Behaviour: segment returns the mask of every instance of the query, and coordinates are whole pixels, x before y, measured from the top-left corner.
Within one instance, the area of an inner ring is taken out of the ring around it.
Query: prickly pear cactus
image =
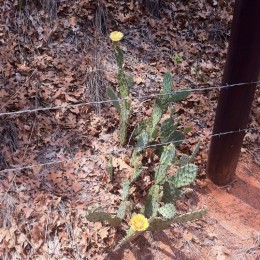
[[[167,142],[169,141],[169,137],[175,130],[176,132],[176,125],[175,127],[174,122],[172,118],[169,118],[167,119],[162,122],[161,129],[161,141],[163,142]]]
[[[171,73],[169,73],[169,72],[165,74],[163,80],[163,88],[162,93],[165,94],[170,93],[172,91],[173,79]]]
[[[127,200],[128,198],[130,185],[130,181],[129,180],[125,180],[123,183],[122,188],[122,200]]]
[[[145,216],[148,218],[157,216],[156,215],[159,207],[159,203],[160,197],[159,198],[160,192],[160,186],[158,185],[153,185],[150,189],[148,194],[145,206],[145,212],[144,210]]]
[[[169,102],[179,102],[185,100],[189,95],[191,91],[190,89],[183,89],[180,91],[176,92],[176,93],[171,95],[169,98]]]
[[[127,133],[129,120],[130,116],[130,103],[127,101],[129,100],[123,100],[121,104],[120,113],[119,119],[120,119],[119,133],[119,137],[120,143],[122,146],[125,145],[127,137]]]
[[[162,201],[165,203],[171,203],[182,197],[184,193],[183,192],[181,189],[177,189],[171,182],[167,181],[165,181],[163,185],[163,194]]]
[[[125,98],[129,97],[129,88],[127,79],[123,71],[124,70],[120,70],[118,74],[119,91],[120,91],[121,98]]]
[[[158,211],[162,216],[163,217],[166,219],[170,219],[173,218],[176,212],[176,209],[172,204],[168,203],[170,204],[165,204],[164,206],[159,208]]]
[[[133,173],[131,177],[130,183],[132,183],[141,175],[142,171],[142,157],[140,153],[136,150],[135,150],[132,155],[131,161],[131,165],[135,168],[134,169]]]
[[[158,217],[151,219],[150,223],[148,230],[151,231],[161,231],[170,227],[171,224],[176,223],[183,223],[188,221],[192,221],[197,219],[201,219],[206,213],[206,210],[204,209],[196,211],[195,211],[184,214],[177,216],[174,217],[170,219],[158,218]]]
[[[120,142],[121,145],[125,145],[127,137],[127,133],[129,120],[130,116],[130,106],[131,106],[129,98],[129,84],[131,84],[129,80],[126,76],[124,72],[123,63],[124,65],[124,58],[122,49],[118,45],[114,45],[115,48],[114,48],[116,60],[118,68],[118,77],[117,75],[118,82],[121,101],[120,104],[117,97],[117,96],[111,87],[109,88],[108,88],[107,92],[109,96],[113,101],[114,106],[115,106],[120,114],[119,118],[120,122],[119,138]]]
[[[154,104],[152,115],[152,128],[155,128],[160,121],[164,112],[163,107],[163,105],[160,99],[158,98],[157,98]]]
[[[116,217],[122,220],[124,219],[126,214],[127,208],[128,204],[127,206],[127,201],[122,201],[119,207],[117,212],[117,216]]]
[[[142,151],[147,145],[149,141],[149,136],[148,132],[144,131],[138,136],[136,146],[138,152]]]
[[[122,220],[120,218],[116,217],[114,217],[110,214],[105,212],[94,211],[89,213],[86,216],[87,220],[93,222],[101,222],[105,221],[109,223],[110,225],[114,227],[118,227],[121,223]]]
[[[162,122],[161,129],[161,140],[163,143],[172,142],[176,145],[180,144],[185,138],[185,135],[179,131],[176,130],[177,126],[178,125],[175,125],[173,120],[172,118],[168,118]]]
[[[115,49],[115,55],[117,64],[119,68],[119,69],[123,69],[124,60],[123,51],[118,45]]]
[[[140,235],[143,232],[137,231],[133,230],[135,229],[129,228],[126,233],[126,236],[120,241],[118,243],[115,249],[115,251],[117,250],[124,244],[131,241]]]
[[[183,187],[187,185],[188,185],[195,180],[197,174],[198,168],[196,165],[192,164],[187,164],[187,165],[180,167],[174,176],[171,177],[170,180],[174,187],[179,188]]]
[[[119,103],[117,95],[111,86],[110,85],[107,89],[107,94],[112,101],[113,99],[113,104],[117,110],[117,111],[119,114],[121,109],[120,107],[120,103]]]
[[[155,172],[155,182],[156,184],[160,184],[164,181],[168,170],[175,156],[175,148],[173,144],[171,144],[164,148],[164,149],[162,154],[160,158],[160,163]]]

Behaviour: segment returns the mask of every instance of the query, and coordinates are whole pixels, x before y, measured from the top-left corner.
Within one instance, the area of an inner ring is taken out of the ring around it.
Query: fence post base
[[[260,70],[260,33],[259,29],[260,21],[260,1],[236,0],[229,47],[222,82],[223,85],[251,82],[257,81]],[[214,135],[224,132],[234,131],[238,131],[247,127],[249,117],[256,87],[256,84],[250,84],[221,89],[214,123],[213,134]],[[238,133],[212,137],[211,142],[207,167],[207,175],[216,185],[225,185],[232,181],[234,177],[242,145],[243,139],[245,133]]]

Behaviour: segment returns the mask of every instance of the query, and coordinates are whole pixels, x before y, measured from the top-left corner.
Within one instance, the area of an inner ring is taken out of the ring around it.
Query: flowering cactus
[[[118,31],[112,31],[109,36],[113,43],[113,46],[116,60],[118,68],[118,76],[117,76],[119,87],[120,96],[123,100],[119,103],[117,95],[111,87],[108,88],[107,93],[112,100],[120,115],[119,117],[120,121],[119,134],[120,143],[121,145],[125,145],[127,137],[127,131],[130,115],[130,106],[131,106],[129,98],[129,83],[125,74],[123,66],[124,62],[124,58],[122,49],[120,47],[119,42],[123,37],[123,33],[122,33]]]

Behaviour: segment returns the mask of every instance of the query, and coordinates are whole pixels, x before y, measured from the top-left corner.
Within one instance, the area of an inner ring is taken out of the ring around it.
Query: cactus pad
[[[191,221],[202,218],[206,213],[206,211],[205,209],[201,209],[201,210],[191,212],[177,216],[174,217],[170,219],[166,220],[162,218],[153,218],[149,224],[149,226],[148,230],[151,231],[161,231],[170,227],[171,224],[176,223],[181,223],[189,221]]]
[[[145,147],[146,146],[147,146],[149,139],[148,133],[145,131],[143,131],[139,136],[137,139],[137,142],[136,147],[138,151],[140,151],[144,149]]]
[[[126,243],[131,241],[141,234],[143,232],[137,231],[133,230],[135,229],[129,228],[126,233],[126,236],[120,241],[118,243],[115,249],[115,251],[119,249],[120,247]]]
[[[144,215],[148,218],[156,216],[159,206],[159,200],[160,186],[158,185],[153,185],[150,189],[148,194],[145,206],[145,210]]]
[[[178,102],[183,100],[187,98],[191,91],[188,89],[183,89],[183,90],[174,94],[169,97],[169,101],[172,102]]]
[[[125,180],[122,185],[122,200],[126,200],[127,199],[129,194],[130,182],[129,180]]]
[[[170,204],[165,204],[164,206],[159,208],[158,211],[164,218],[169,219],[173,218],[174,214],[175,216],[176,210],[176,209],[173,205],[169,203]]]
[[[111,226],[118,227],[121,223],[121,219],[117,217],[113,217],[111,214],[104,212],[95,211],[93,212],[88,213],[86,217],[88,221],[95,222],[101,222],[105,221],[109,223]]]
[[[173,187],[179,188],[188,185],[192,182],[193,182],[196,177],[198,169],[198,168],[196,165],[192,164],[188,164],[179,168],[175,175],[170,178],[171,183],[175,186]]]
[[[166,73],[163,78],[163,89],[162,93],[164,94],[168,93],[172,91],[173,79],[171,73]]]
[[[152,128],[156,127],[157,125],[160,121],[164,111],[163,110],[163,106],[161,100],[157,98],[154,105],[152,115]]]
[[[168,170],[171,164],[173,159],[175,156],[175,148],[173,144],[171,144],[164,148],[164,149],[162,154],[160,158],[160,163],[155,172],[155,180],[156,184],[159,184],[163,182],[166,176]]]
[[[112,101],[113,99],[112,103],[113,101],[113,104],[117,110],[119,114],[120,112],[120,104],[118,100],[118,98],[115,92],[111,86],[110,85],[107,89],[107,94]]]
[[[171,202],[175,201],[181,197],[182,197],[183,193],[180,189],[175,188],[170,182],[166,181],[163,185],[163,194],[162,201],[165,203],[173,203]]]
[[[118,46],[117,46],[115,50],[115,55],[117,64],[120,69],[124,68],[123,67],[124,60],[123,53],[122,49]]]
[[[127,208],[127,203],[126,201],[122,201],[118,209],[117,215],[116,217],[122,220],[126,217],[125,216]]]

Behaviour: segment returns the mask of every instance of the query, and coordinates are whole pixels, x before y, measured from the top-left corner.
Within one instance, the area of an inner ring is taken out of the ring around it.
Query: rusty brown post
[[[226,85],[249,82],[254,82],[258,80],[260,69],[260,0],[236,0],[235,5],[229,45],[222,83],[224,85]],[[214,123],[213,134],[218,134],[223,132],[236,131],[247,127],[250,112],[256,88],[256,84],[246,84],[248,85],[235,86],[221,89]],[[216,136],[212,137],[210,147],[207,168],[207,175],[216,185],[225,185],[231,182],[234,178],[235,173],[245,133],[241,132],[239,133]]]

